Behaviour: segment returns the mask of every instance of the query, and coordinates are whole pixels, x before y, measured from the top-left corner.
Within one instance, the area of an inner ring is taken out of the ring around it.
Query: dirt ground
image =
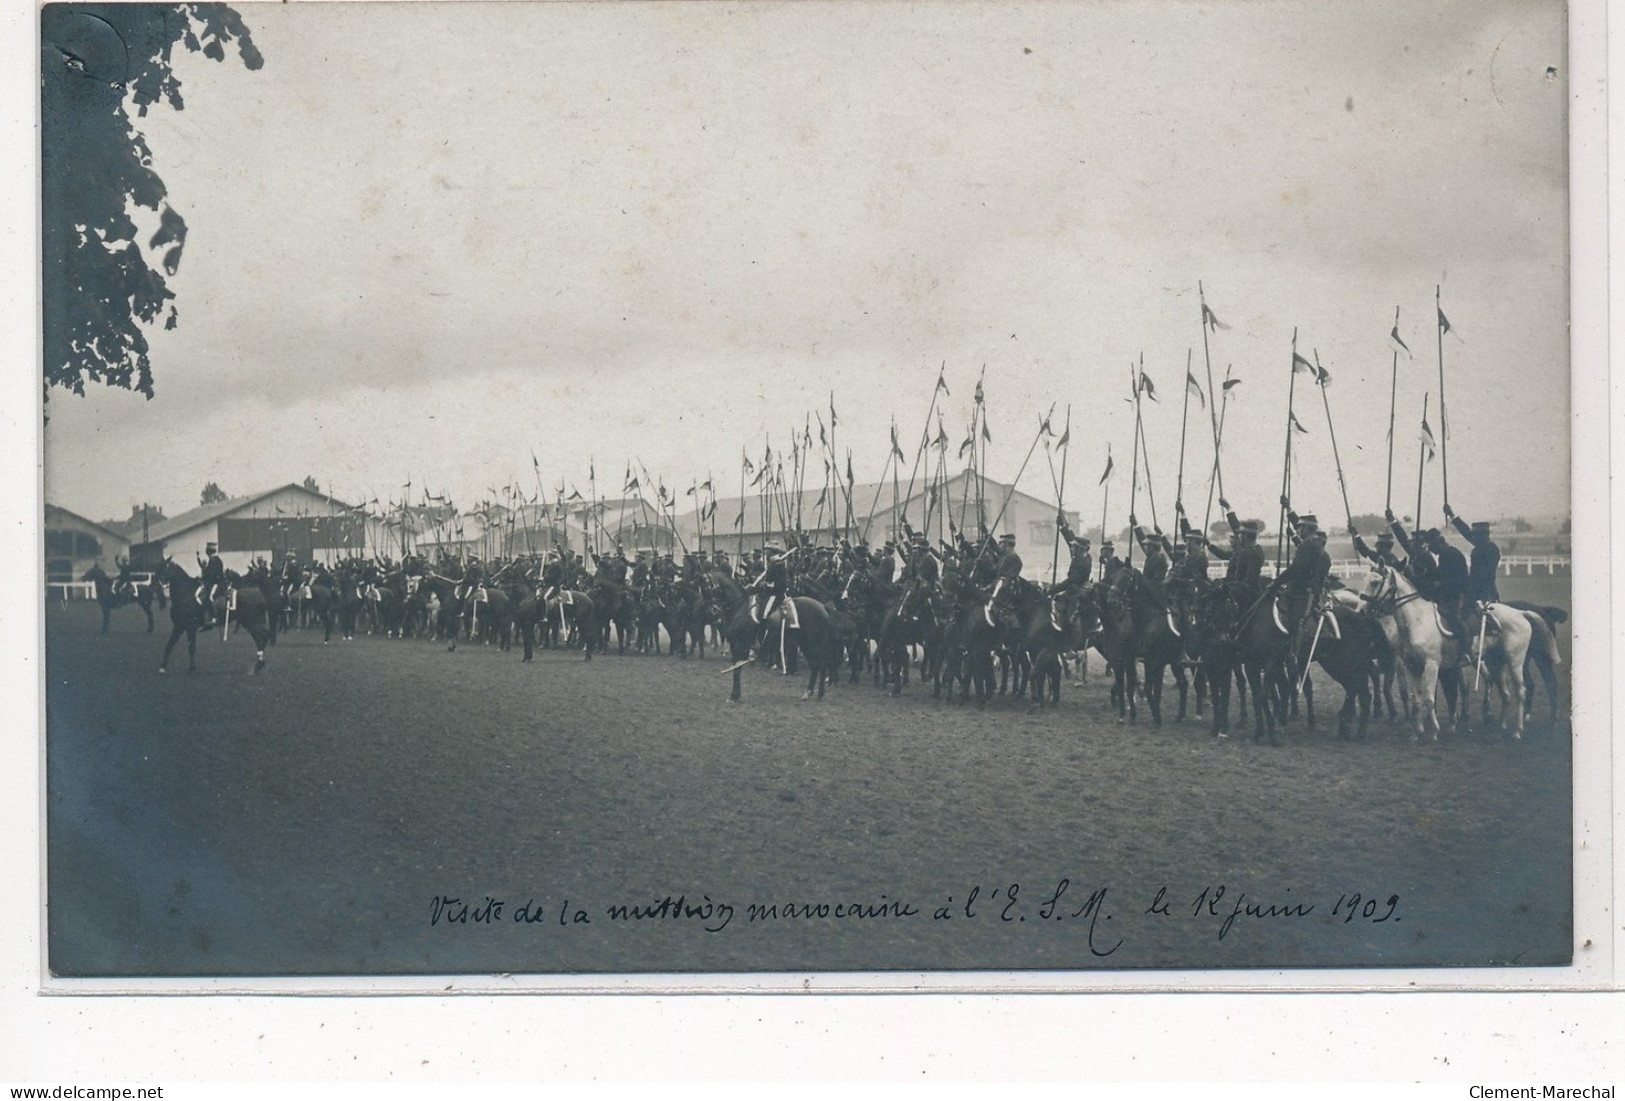
[[[1556,965],[1571,957],[1571,749],[1567,725],[1538,720],[1522,743],[1492,731],[1414,744],[1405,730],[1376,724],[1365,741],[1338,740],[1334,721],[1291,728],[1282,747],[1209,738],[1205,722],[1119,725],[1109,711],[1098,656],[1086,686],[1066,686],[1060,708],[1037,716],[1007,699],[981,710],[934,702],[916,685],[894,700],[864,683],[803,704],[798,680],[750,668],[742,705],[729,706],[723,661],[540,653],[532,666],[494,649],[366,638],[324,646],[315,631],[285,634],[256,678],[248,640],[199,639],[198,673],[156,674],[168,621],[149,636],[136,609],[121,610],[104,637],[93,605],[53,605],[46,611],[49,964],[61,976],[196,976]],[[1512,580],[1502,594],[1566,605],[1566,579]],[[1322,681],[1323,717],[1342,696]]]

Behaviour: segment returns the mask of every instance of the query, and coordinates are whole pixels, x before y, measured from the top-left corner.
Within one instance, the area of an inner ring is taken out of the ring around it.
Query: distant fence
[[[51,581],[46,583],[46,591],[48,599],[56,599],[65,603],[71,600],[92,600],[96,598],[95,583],[88,581]],[[135,588],[139,591],[151,584],[152,573],[136,573],[131,575]]]
[[[1571,557],[1567,555],[1503,555],[1500,564],[1502,574],[1510,576],[1515,573],[1530,575],[1540,573],[1548,575],[1567,574],[1571,569]],[[1330,574],[1345,581],[1366,575],[1370,569],[1370,563],[1360,558],[1333,560]],[[1225,576],[1227,564],[1223,560],[1209,563],[1209,577],[1218,580]],[[1274,577],[1273,563],[1266,563],[1262,574],[1267,577]]]

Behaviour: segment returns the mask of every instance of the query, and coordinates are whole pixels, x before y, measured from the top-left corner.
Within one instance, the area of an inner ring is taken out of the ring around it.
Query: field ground
[[[1003,699],[982,711],[934,702],[915,685],[900,699],[842,684],[822,703],[801,703],[799,681],[747,669],[743,704],[728,706],[723,662],[540,654],[532,666],[492,649],[366,639],[324,646],[313,631],[289,633],[271,651],[267,673],[250,678],[251,644],[200,638],[197,675],[155,673],[168,624],[149,637],[135,609],[121,610],[101,637],[94,605],[52,605],[46,615],[50,966],[60,976],[410,974],[1548,965],[1568,962],[1571,948],[1571,748],[1566,725],[1539,721],[1522,743],[1488,732],[1421,744],[1382,724],[1363,742],[1338,740],[1334,721],[1291,729],[1280,748],[1208,737],[1206,723],[1118,725],[1109,712],[1100,671],[1041,716]],[[1568,606],[1567,578],[1512,579],[1502,595]],[[1341,693],[1322,683],[1322,716],[1334,710]]]

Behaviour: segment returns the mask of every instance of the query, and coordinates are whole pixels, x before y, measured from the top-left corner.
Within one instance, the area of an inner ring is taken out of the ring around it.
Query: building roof
[[[253,506],[274,495],[290,490],[307,495],[319,503],[323,509],[330,509],[336,513],[352,511],[352,506],[320,492],[313,491],[298,483],[288,483],[259,492],[192,509],[177,516],[149,524],[148,541],[156,543],[168,540],[202,525]]]
[[[763,523],[761,499],[755,495],[717,497],[715,519],[718,534],[736,534],[734,523],[744,502],[743,535],[750,537],[782,532],[786,526],[780,521],[780,506],[769,500],[766,527]],[[877,525],[887,523],[893,511],[893,483],[879,483],[856,483],[851,490],[853,521],[859,528],[872,512]],[[817,503],[825,488],[819,484],[799,494],[801,525],[804,530],[831,527],[832,518],[837,527],[845,519],[845,483],[833,487],[833,501],[825,499],[821,522]],[[985,484],[988,518],[991,523],[1007,495],[1054,510],[1054,503],[988,477]],[[907,483],[898,483],[898,510],[921,511],[930,494],[930,486],[921,486],[917,477],[913,493],[904,492]],[[968,475],[962,471],[947,478],[945,497],[953,514],[958,512]],[[697,508],[677,517],[680,531],[693,531]],[[798,502],[796,493],[791,492],[781,498],[793,519]],[[974,490],[969,505],[974,510]]]
[[[59,521],[65,518],[83,526],[105,534],[115,541],[126,543],[130,542],[130,537],[105,524],[93,521],[62,507],[45,503],[43,510],[44,525],[48,528],[53,525],[53,520]]]

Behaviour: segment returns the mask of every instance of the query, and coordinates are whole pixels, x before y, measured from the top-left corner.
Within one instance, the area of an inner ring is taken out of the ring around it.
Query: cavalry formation
[[[1067,667],[1094,650],[1105,659],[1118,721],[1134,721],[1142,699],[1154,725],[1163,722],[1163,688],[1170,675],[1178,692],[1177,721],[1210,705],[1212,734],[1228,737],[1233,693],[1245,723],[1250,696],[1254,739],[1276,742],[1303,702],[1307,722],[1314,723],[1312,663],[1344,689],[1338,734],[1364,736],[1372,710],[1394,721],[1407,714],[1417,737],[1439,735],[1438,688],[1447,720],[1465,724],[1474,687],[1500,697],[1500,722],[1521,738],[1539,676],[1553,717],[1557,714],[1555,625],[1567,617],[1562,610],[1490,601],[1436,602],[1441,564],[1463,556],[1448,545],[1436,556],[1423,534],[1393,528],[1410,557],[1396,558],[1387,532],[1374,550],[1355,543],[1372,564],[1366,584],[1350,589],[1332,575],[1316,519],[1293,515],[1294,554],[1278,577],[1265,577],[1257,527],[1227,512],[1233,537],[1219,547],[1185,524],[1180,542],[1133,526],[1143,564],[1129,564],[1106,542],[1096,565],[1089,542],[1060,525],[1073,557],[1065,580],[1048,586],[1025,579],[1011,541],[959,534],[933,546],[921,532],[877,548],[796,538],[742,556],[625,554],[620,548],[585,558],[569,550],[486,561],[464,556],[348,559],[333,564],[258,563],[243,576],[222,569],[212,555],[196,578],[170,559],[143,585],[123,563],[119,579],[92,571],[104,617],[128,603],[168,609],[172,626],[159,671],[184,635],[192,670],[198,631],[245,632],[255,641],[255,673],[266,667],[266,648],[286,630],[320,630],[325,642],[367,635],[521,649],[528,663],[539,646],[593,655],[705,657],[707,645],[729,651],[733,702],[741,699],[743,670],[753,665],[789,674],[806,665],[805,699],[842,677],[900,695],[915,679],[934,696],[983,705],[1004,695],[1038,709],[1058,704]],[[1228,562],[1223,578],[1210,578],[1209,554]]]
[[[1521,738],[1539,678],[1553,719],[1558,719],[1556,628],[1566,611],[1502,601],[1496,585],[1501,555],[1486,522],[1468,524],[1450,508],[1443,335],[1452,331],[1435,291],[1440,436],[1433,436],[1424,395],[1414,516],[1421,517],[1424,476],[1437,446],[1444,518],[1470,546],[1470,560],[1440,529],[1404,526],[1391,510],[1399,355],[1411,356],[1394,315],[1384,529],[1370,548],[1356,531],[1327,394],[1330,376],[1292,337],[1275,569],[1267,571],[1259,520],[1241,521],[1225,496],[1221,453],[1234,376],[1215,387],[1208,334],[1224,330],[1198,286],[1207,401],[1188,357],[1174,498],[1175,539],[1157,527],[1141,404],[1156,397],[1142,361],[1131,368],[1134,421],[1126,558],[1106,538],[1113,463],[1107,449],[1098,569],[1089,540],[1072,533],[1063,507],[1056,517],[1056,569],[1048,586],[1027,579],[1012,536],[992,538],[1028,465],[1042,442],[1057,500],[1065,501],[1071,409],[1057,438],[1047,412],[997,512],[985,498],[988,430],[983,381],[978,379],[960,459],[967,462],[958,527],[946,492],[949,443],[938,401],[949,394],[943,367],[933,388],[905,492],[898,487],[905,456],[894,419],[883,481],[891,473],[897,540],[869,546],[878,489],[866,520],[855,507],[851,449],[840,484],[834,394],[815,449],[809,413],[785,454],[768,448],[757,467],[742,453],[736,546],[745,546],[746,477],[756,491],[764,544],[735,561],[720,549],[704,555],[704,518],[716,547],[714,478],[693,479],[699,553],[688,552],[675,517],[677,496],[641,464],[627,463],[626,493],[684,555],[622,550],[626,509],[614,533],[605,525],[593,460],[588,459],[588,496],[558,484],[551,519],[563,521],[567,501],[588,501],[585,557],[560,541],[546,554],[413,553],[406,497],[399,503],[399,556],[348,557],[331,564],[259,561],[244,575],[227,574],[212,544],[196,579],[168,558],[144,588],[122,562],[118,580],[93,571],[104,619],[121,603],[139,602],[153,625],[151,601],[168,599],[172,626],[161,669],[184,634],[194,664],[196,633],[215,625],[249,632],[256,644],[256,673],[278,632],[311,625],[349,640],[362,631],[392,638],[521,646],[527,663],[537,647],[570,648],[583,654],[705,656],[707,644],[729,650],[733,702],[741,699],[744,667],[808,668],[805,697],[820,697],[841,673],[900,695],[916,675],[937,699],[1027,698],[1036,710],[1058,702],[1068,662],[1098,651],[1111,676],[1111,703],[1121,721],[1134,720],[1142,698],[1154,724],[1162,723],[1164,682],[1171,675],[1178,692],[1177,720],[1210,703],[1214,735],[1229,736],[1232,693],[1245,723],[1250,698],[1254,738],[1275,741],[1301,705],[1314,722],[1312,666],[1318,665],[1344,690],[1338,732],[1364,734],[1373,709],[1395,722],[1404,713],[1418,738],[1439,735],[1439,690],[1448,722],[1465,726],[1474,694],[1500,701],[1498,722]],[[1292,409],[1300,373],[1319,390],[1348,533],[1371,573],[1357,590],[1334,576],[1318,519],[1292,510],[1294,436],[1306,432]],[[1222,546],[1211,540],[1225,525],[1191,522],[1183,503],[1191,394],[1207,413],[1212,445],[1207,508],[1216,496],[1230,533]],[[805,527],[801,501],[821,457],[825,486]],[[1147,532],[1136,517],[1142,474],[1154,524]],[[1056,580],[1062,538],[1071,552],[1065,580]],[[922,505],[921,530],[910,527],[908,501]],[[656,506],[645,502],[642,486],[658,485]],[[1224,564],[1222,578],[1210,576],[1210,555]]]

